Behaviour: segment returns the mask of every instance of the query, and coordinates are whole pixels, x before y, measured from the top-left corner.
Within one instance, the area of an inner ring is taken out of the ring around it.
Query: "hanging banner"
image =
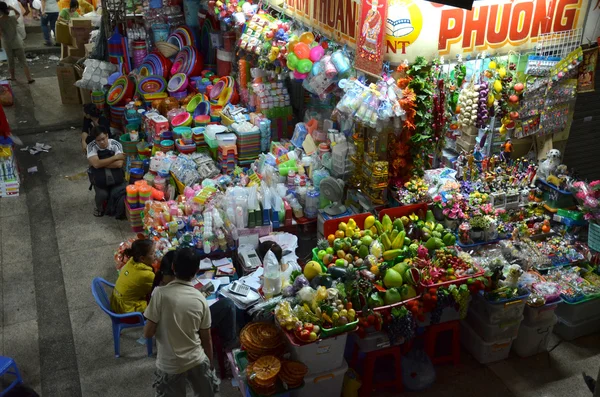
[[[578,81],[577,88],[577,93],[593,92],[595,89],[595,75],[598,59],[598,47],[594,47],[583,50],[583,60],[579,67]]]
[[[387,12],[383,47],[384,59],[395,65],[407,60],[411,62],[419,55],[431,59],[441,56],[452,58],[459,54],[466,55],[473,52],[503,53],[533,48],[541,34],[564,32],[575,29],[583,29],[589,0],[493,0],[475,1],[471,11],[422,0],[387,0]],[[356,47],[356,32],[363,27],[358,25],[360,6],[352,0],[285,0],[266,0],[271,4],[291,17],[319,31],[341,43]],[[370,9],[367,0],[363,0],[364,8]]]
[[[361,16],[359,22],[360,29],[356,41],[358,43],[356,52],[355,65],[356,69],[360,70],[373,75],[380,76],[382,72],[382,66],[384,58],[383,49],[383,39],[385,34],[387,5],[385,0],[365,0],[361,12]]]

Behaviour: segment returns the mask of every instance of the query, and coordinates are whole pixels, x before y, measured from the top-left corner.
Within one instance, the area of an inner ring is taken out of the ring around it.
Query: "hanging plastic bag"
[[[406,388],[411,391],[419,391],[427,389],[435,382],[436,376],[435,369],[430,359],[422,349],[413,349],[402,358],[402,373],[403,383]]]
[[[13,106],[14,102],[14,98],[10,83],[6,82],[2,82],[1,84],[0,82],[0,104],[3,106]]]

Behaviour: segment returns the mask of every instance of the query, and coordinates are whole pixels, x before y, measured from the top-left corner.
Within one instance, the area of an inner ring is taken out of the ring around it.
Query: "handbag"
[[[59,21],[56,22],[55,30],[56,42],[67,45],[70,45],[72,40],[70,30],[68,25],[63,22]]]

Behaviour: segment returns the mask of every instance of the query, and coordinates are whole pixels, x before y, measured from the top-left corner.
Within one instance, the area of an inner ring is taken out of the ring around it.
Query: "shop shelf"
[[[558,320],[553,331],[563,339],[568,340],[578,339],[577,338],[595,333],[600,331],[600,314],[595,317],[589,318],[583,321],[577,322],[570,322],[558,316]]]
[[[508,357],[514,338],[508,338],[495,342],[485,342],[469,325],[466,321],[461,321],[461,330],[460,335],[461,343],[471,354],[477,361],[483,364],[504,360]]]
[[[517,338],[513,343],[513,349],[518,356],[522,357],[528,357],[543,352],[547,352],[549,348],[550,336],[557,321],[557,317],[551,312],[552,316],[544,322],[534,325],[522,323],[519,329]]]
[[[474,331],[486,342],[496,342],[500,340],[504,340],[510,338],[517,338],[519,327],[523,319],[522,315],[518,318],[498,323],[489,323],[475,310],[470,310],[466,320]]]

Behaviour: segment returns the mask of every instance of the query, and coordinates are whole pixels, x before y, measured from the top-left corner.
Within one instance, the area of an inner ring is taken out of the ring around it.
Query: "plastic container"
[[[299,345],[289,333],[285,332],[286,337],[291,355],[293,359],[303,362],[308,367],[308,371],[307,375],[314,374],[319,374],[328,371],[333,371],[337,368],[341,367],[344,363],[343,357],[348,334],[344,334],[325,339],[321,339],[311,343]],[[305,382],[308,383],[307,378],[305,378]]]
[[[373,332],[366,335],[365,338],[360,338],[356,333],[352,333],[350,336],[354,342],[358,347],[360,351],[365,353],[382,349],[386,348],[391,346],[390,341],[388,335],[384,332],[381,331],[377,332]],[[400,337],[396,344],[396,345],[401,344],[402,340]]]
[[[599,332],[600,330],[600,315],[595,317],[587,319],[581,322],[573,323],[558,316],[558,320],[553,331],[563,339],[567,340],[571,340],[594,333]]]
[[[348,369],[348,364],[341,357],[341,364],[336,368],[323,371],[319,373],[307,374],[304,379],[304,387],[297,389],[291,391],[291,397],[314,397],[319,396],[336,397],[341,396],[344,380],[344,376]],[[342,347],[342,351],[339,357],[343,356],[343,344]]]
[[[461,328],[460,335],[461,343],[477,361],[483,364],[504,360],[508,357],[514,338],[508,338],[494,342],[486,342],[470,327],[466,321],[461,321]]]
[[[487,319],[487,323],[496,324],[520,318],[523,314],[524,309],[529,293],[513,299],[495,302],[491,302],[486,300],[481,293],[475,295],[471,304],[471,308],[479,313],[483,319]]]
[[[586,301],[571,303],[564,301],[556,307],[556,314],[560,319],[572,324],[579,323],[600,316],[600,299],[592,299]]]
[[[475,309],[468,312],[467,321],[473,330],[486,342],[496,342],[500,340],[517,337],[520,325],[523,319],[522,315],[518,318],[499,323],[488,323]]]
[[[546,322],[550,320],[555,317],[555,312],[560,302],[554,302],[538,307],[533,307],[526,304],[524,311],[524,318],[523,323],[530,325],[535,325]]]
[[[549,351],[550,335],[557,321],[557,318],[551,310],[552,315],[549,319],[536,325],[529,325],[523,322],[520,326],[517,339],[513,343],[513,349],[518,356],[523,357],[528,357],[540,353]]]

